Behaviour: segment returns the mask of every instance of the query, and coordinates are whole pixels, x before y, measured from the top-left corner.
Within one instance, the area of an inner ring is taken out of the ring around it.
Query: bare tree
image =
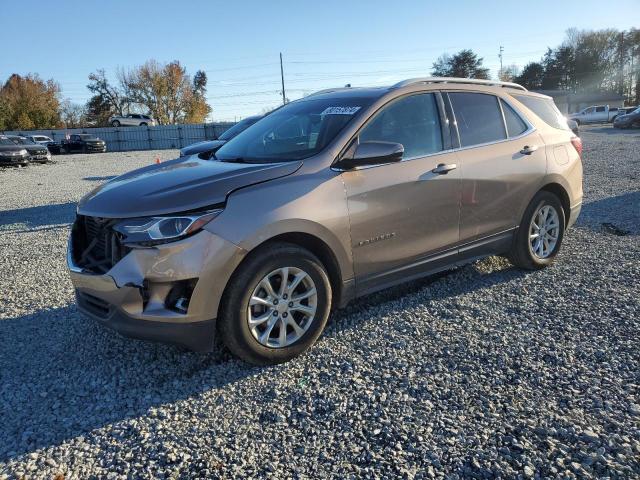
[[[86,107],[82,105],[72,103],[70,99],[66,99],[61,102],[60,107],[61,120],[66,128],[79,128],[84,126],[86,122]]]
[[[499,80],[507,82],[513,82],[516,77],[520,74],[520,70],[518,66],[514,64],[504,66],[498,73]]]
[[[140,108],[148,109],[160,124],[172,124],[184,122],[198,123],[203,121],[211,110],[205,99],[204,93],[206,89],[206,73],[198,71],[193,83],[185,68],[177,61],[162,65],[153,59],[140,66],[127,70],[121,70],[118,75],[121,84],[126,97]]]

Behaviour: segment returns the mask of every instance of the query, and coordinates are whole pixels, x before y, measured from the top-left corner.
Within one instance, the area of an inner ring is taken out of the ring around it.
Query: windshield
[[[273,112],[239,134],[216,152],[216,158],[225,161],[242,161],[250,163],[265,163],[303,159],[318,153],[333,140],[340,131],[367,106],[372,102],[371,98],[338,97],[334,98],[309,99],[293,102]]]
[[[231,127],[224,132],[218,139],[221,140],[227,141],[233,138],[246,129],[250,126],[257,122],[260,118],[249,118],[242,120]]]
[[[16,143],[7,137],[0,137],[0,145],[10,145],[15,146],[16,144]]]

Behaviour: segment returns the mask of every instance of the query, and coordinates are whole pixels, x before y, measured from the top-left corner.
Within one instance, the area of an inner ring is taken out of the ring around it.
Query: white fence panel
[[[234,123],[226,123],[219,123],[172,125],[129,127],[110,127],[94,128],[26,130],[5,131],[6,134],[27,135],[45,135],[58,142],[62,140],[68,135],[74,133],[86,133],[95,135],[106,142],[108,151],[152,150],[159,149],[178,149],[200,141],[216,139]]]

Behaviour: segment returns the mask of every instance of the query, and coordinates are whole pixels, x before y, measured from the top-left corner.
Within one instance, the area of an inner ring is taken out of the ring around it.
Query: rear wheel
[[[149,125],[145,122],[143,122],[139,124],[141,125],[139,126],[145,126]]]
[[[514,238],[514,242],[508,256],[512,263],[521,268],[532,270],[543,268],[553,263],[562,243],[565,227],[565,220],[564,211],[561,203],[557,196],[547,191],[541,191],[536,195],[527,208]]]
[[[118,127],[120,126],[120,122],[117,120],[113,120],[115,121],[112,121],[111,125],[114,127]]]
[[[232,353],[243,360],[256,365],[267,365],[281,363],[297,356],[310,348],[323,331],[329,315],[332,297],[330,282],[322,263],[309,251],[296,245],[277,243],[253,253],[239,268],[230,281],[224,296],[218,325],[222,341]]]

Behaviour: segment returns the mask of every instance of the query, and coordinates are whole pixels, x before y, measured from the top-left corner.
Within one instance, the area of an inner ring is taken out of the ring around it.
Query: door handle
[[[432,169],[431,172],[436,174],[443,175],[448,173],[448,172],[457,168],[457,164],[438,164],[436,168]]]
[[[530,155],[538,149],[538,146],[534,145],[535,146],[528,146],[528,145],[518,152],[524,155]]]

